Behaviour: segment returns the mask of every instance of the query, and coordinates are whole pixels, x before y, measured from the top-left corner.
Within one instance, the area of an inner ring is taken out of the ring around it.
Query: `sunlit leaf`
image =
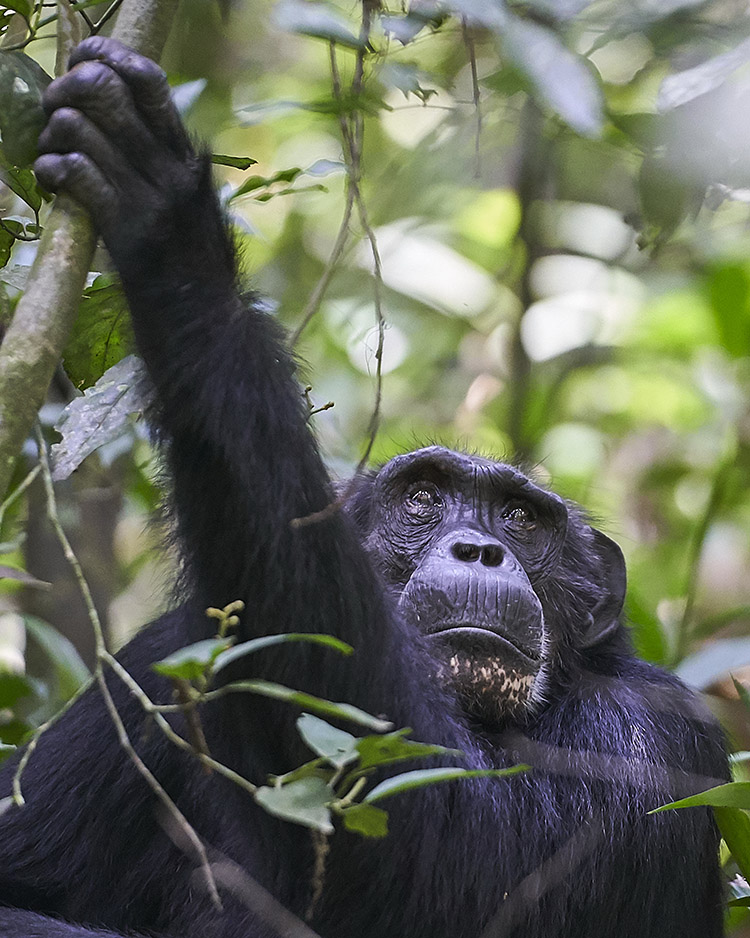
[[[362,40],[353,30],[350,21],[345,18],[337,8],[314,0],[281,0],[274,9],[273,18],[276,26],[287,31],[335,42],[354,48],[361,48]]]
[[[249,157],[240,157],[217,154],[212,154],[211,159],[212,163],[219,165],[226,165],[243,171],[247,169],[251,166],[257,164],[258,161]]]
[[[47,589],[51,588],[51,583],[40,580],[26,571],[4,565],[0,565],[0,579],[10,579],[15,580],[27,586],[40,589]]]

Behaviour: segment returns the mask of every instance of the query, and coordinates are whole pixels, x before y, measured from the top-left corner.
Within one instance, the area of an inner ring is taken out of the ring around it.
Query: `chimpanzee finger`
[[[94,163],[107,181],[120,191],[126,191],[132,184],[131,177],[135,175],[135,170],[131,163],[116,150],[105,135],[80,111],[65,106],[54,111],[39,138],[39,153],[63,154],[77,152],[84,154]]]
[[[73,108],[83,114],[109,139],[116,150],[120,150],[135,168],[146,178],[158,182],[164,177],[165,163],[174,158],[165,152],[163,144],[156,140],[137,112],[130,90],[121,78],[106,63],[87,60],[50,84],[44,93],[43,102],[46,111],[51,114],[59,108]]]
[[[138,109],[142,113],[154,135],[171,148],[180,157],[190,153],[192,148],[172,99],[165,72],[153,61],[137,53],[116,40],[100,36],[93,36],[81,42],[70,56],[69,64],[70,68],[82,62],[94,60],[106,63],[126,82],[132,93]]]
[[[117,198],[115,190],[91,159],[83,153],[73,152],[65,154],[51,153],[41,154],[34,163],[34,170],[42,187],[51,192],[68,194],[90,213],[98,229],[103,231],[115,217]]]

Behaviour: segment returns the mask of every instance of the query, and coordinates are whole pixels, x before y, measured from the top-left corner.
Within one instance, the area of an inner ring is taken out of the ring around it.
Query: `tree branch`
[[[97,239],[87,214],[68,198],[62,196],[57,199],[48,219],[24,295],[19,302],[0,349],[0,500],[8,489],[16,459],[24,442],[29,435],[37,412],[44,400],[49,383],[73,325]],[[124,0],[112,36],[143,53],[158,59],[168,34],[178,0]]]

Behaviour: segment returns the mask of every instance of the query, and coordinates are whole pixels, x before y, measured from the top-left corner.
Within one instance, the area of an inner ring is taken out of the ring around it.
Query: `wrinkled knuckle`
[[[132,53],[126,59],[128,71],[139,83],[156,87],[166,87],[166,72],[158,65],[149,58]]]

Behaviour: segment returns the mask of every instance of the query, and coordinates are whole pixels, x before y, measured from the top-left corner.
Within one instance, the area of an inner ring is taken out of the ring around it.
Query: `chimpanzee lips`
[[[541,649],[520,646],[520,642],[503,634],[495,628],[467,623],[446,625],[438,624],[426,634],[431,639],[435,639],[448,645],[453,649],[465,651],[475,657],[507,658],[509,656],[519,656],[535,668],[541,660]]]

